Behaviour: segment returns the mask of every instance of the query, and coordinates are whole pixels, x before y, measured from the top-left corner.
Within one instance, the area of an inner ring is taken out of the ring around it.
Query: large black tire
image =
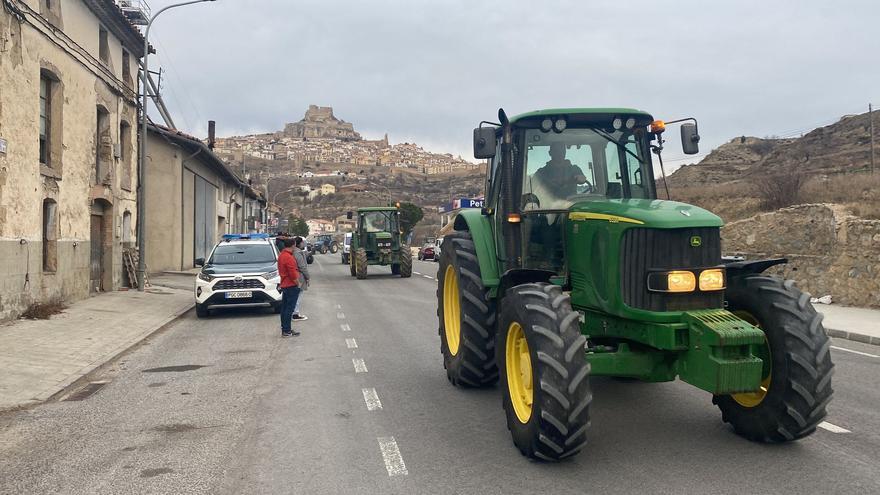
[[[314,258],[313,254],[309,253],[307,256],[307,264],[311,264],[314,262]]]
[[[326,254],[328,250],[327,246],[325,245],[321,245],[320,249],[320,253],[322,254]]]
[[[349,256],[349,260],[348,260],[350,268],[350,273],[352,277],[356,277],[356,266],[355,268],[356,257],[350,254]]]
[[[408,245],[402,244],[400,248],[400,254],[399,275],[403,278],[407,278],[411,277],[412,273],[412,258],[410,249]]]
[[[497,343],[497,359],[501,375],[501,385],[508,426],[516,446],[526,457],[548,461],[556,461],[575,455],[585,447],[586,431],[590,424],[589,410],[592,398],[589,380],[590,366],[585,357],[584,345],[587,339],[580,333],[579,314],[571,309],[569,296],[564,294],[559,286],[543,283],[533,283],[516,286],[508,290],[502,302]],[[530,377],[524,379],[515,363],[508,367],[511,347],[517,340],[515,327],[520,328],[528,347]],[[517,379],[528,383],[532,400],[527,415],[515,409],[513,396]]]
[[[400,275],[400,264],[398,263],[393,263],[389,266],[391,266],[391,273],[394,275]]]
[[[210,310],[208,310],[205,306],[200,304],[196,304],[195,306],[197,318],[206,318],[210,316]]]
[[[355,261],[355,274],[358,279],[364,279],[367,277],[367,273],[368,261],[367,254],[364,248],[358,248],[356,252],[354,257]]]
[[[349,264],[349,255],[345,253],[344,253],[342,254],[341,255],[341,263],[344,264]]]
[[[338,251],[338,245],[336,242],[332,242],[330,245],[330,251],[332,254],[336,254]]]
[[[721,409],[723,421],[731,423],[736,432],[747,439],[762,442],[787,442],[811,435],[826,415],[826,408],[832,397],[831,379],[834,367],[830,355],[830,341],[821,322],[822,318],[810,304],[809,296],[794,287],[793,281],[760,274],[730,278],[726,294],[729,310],[761,328],[765,333],[770,355],[769,381],[765,383],[766,393],[713,396],[713,402]],[[768,351],[764,348],[755,350],[759,355]]]
[[[438,274],[438,313],[441,348],[449,381],[455,386],[483,387],[495,384],[499,378],[495,358],[495,306],[482,282],[480,270],[473,241],[469,232],[457,232],[446,236],[444,243],[444,252],[440,262]],[[450,284],[450,307],[446,305],[446,288],[449,281],[454,281],[458,291]],[[457,317],[453,308],[458,308]]]

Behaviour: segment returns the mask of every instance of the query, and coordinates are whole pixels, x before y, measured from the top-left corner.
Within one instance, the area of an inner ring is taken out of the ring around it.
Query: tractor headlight
[[[215,277],[213,275],[200,271],[198,275],[198,278],[202,280],[207,282],[211,282]]]
[[[701,291],[713,291],[725,289],[725,280],[724,271],[721,269],[710,269],[701,271],[699,278],[699,287]]]
[[[692,292],[696,289],[697,283],[696,277],[693,272],[684,270],[676,270],[672,271],[656,272],[648,274],[648,290],[655,292],[678,293]]]

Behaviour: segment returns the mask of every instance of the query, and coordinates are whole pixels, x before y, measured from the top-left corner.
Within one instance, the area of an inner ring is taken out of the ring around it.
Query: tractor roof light
[[[650,127],[650,131],[655,134],[660,134],[664,132],[665,130],[665,122],[661,120],[656,120],[651,123]]]
[[[612,127],[616,130],[620,130],[623,126],[623,119],[620,117],[615,117],[612,122]]]
[[[635,118],[631,117],[626,120],[625,125],[626,128],[632,130],[635,126],[636,122]]]
[[[558,118],[554,123],[553,130],[558,133],[560,133],[564,131],[567,127],[567,121],[563,118]]]
[[[549,117],[544,119],[541,123],[541,130],[544,132],[549,132],[553,127],[553,122]]]
[[[699,276],[699,287],[700,291],[712,291],[723,290],[726,286],[725,281],[725,277],[723,269],[718,268],[714,269],[708,269],[701,272]]]

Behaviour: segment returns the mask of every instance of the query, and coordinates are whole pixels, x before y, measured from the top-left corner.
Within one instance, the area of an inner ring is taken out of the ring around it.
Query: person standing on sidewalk
[[[296,306],[300,291],[298,283],[299,275],[299,271],[296,260],[293,254],[294,239],[290,238],[284,238],[284,248],[279,255],[278,260],[278,270],[281,280],[280,285],[280,289],[282,293],[282,304],[280,316],[281,320],[281,329],[282,337],[287,337],[299,335],[301,334],[293,330],[291,325],[292,319],[292,314]]]
[[[308,320],[306,316],[300,313],[300,309],[303,297],[303,292],[309,289],[310,278],[306,256],[304,249],[304,239],[298,236],[294,238],[294,244],[293,253],[299,269],[299,274],[298,285],[301,290],[294,309],[292,319],[296,321]]]

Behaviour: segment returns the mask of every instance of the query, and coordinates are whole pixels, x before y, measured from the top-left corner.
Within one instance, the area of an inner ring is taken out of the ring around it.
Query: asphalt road
[[[189,314],[92,378],[109,383],[82,401],[55,401],[32,409],[0,415],[0,493],[506,493],[880,493],[880,347],[835,341],[835,395],[826,427],[805,440],[787,445],[761,445],[742,440],[723,423],[708,394],[681,383],[657,384],[625,383],[594,377],[594,400],[588,450],[567,462],[549,465],[526,460],[513,446],[505,426],[499,389],[459,390],[447,383],[439,350],[435,297],[437,264],[416,261],[412,279],[392,277],[388,268],[371,268],[369,280],[354,280],[336,255],[324,255],[312,267],[314,284],[305,295],[303,310],[311,319],[297,326],[302,336],[281,340],[276,315],[258,312],[226,312],[202,321]]]

